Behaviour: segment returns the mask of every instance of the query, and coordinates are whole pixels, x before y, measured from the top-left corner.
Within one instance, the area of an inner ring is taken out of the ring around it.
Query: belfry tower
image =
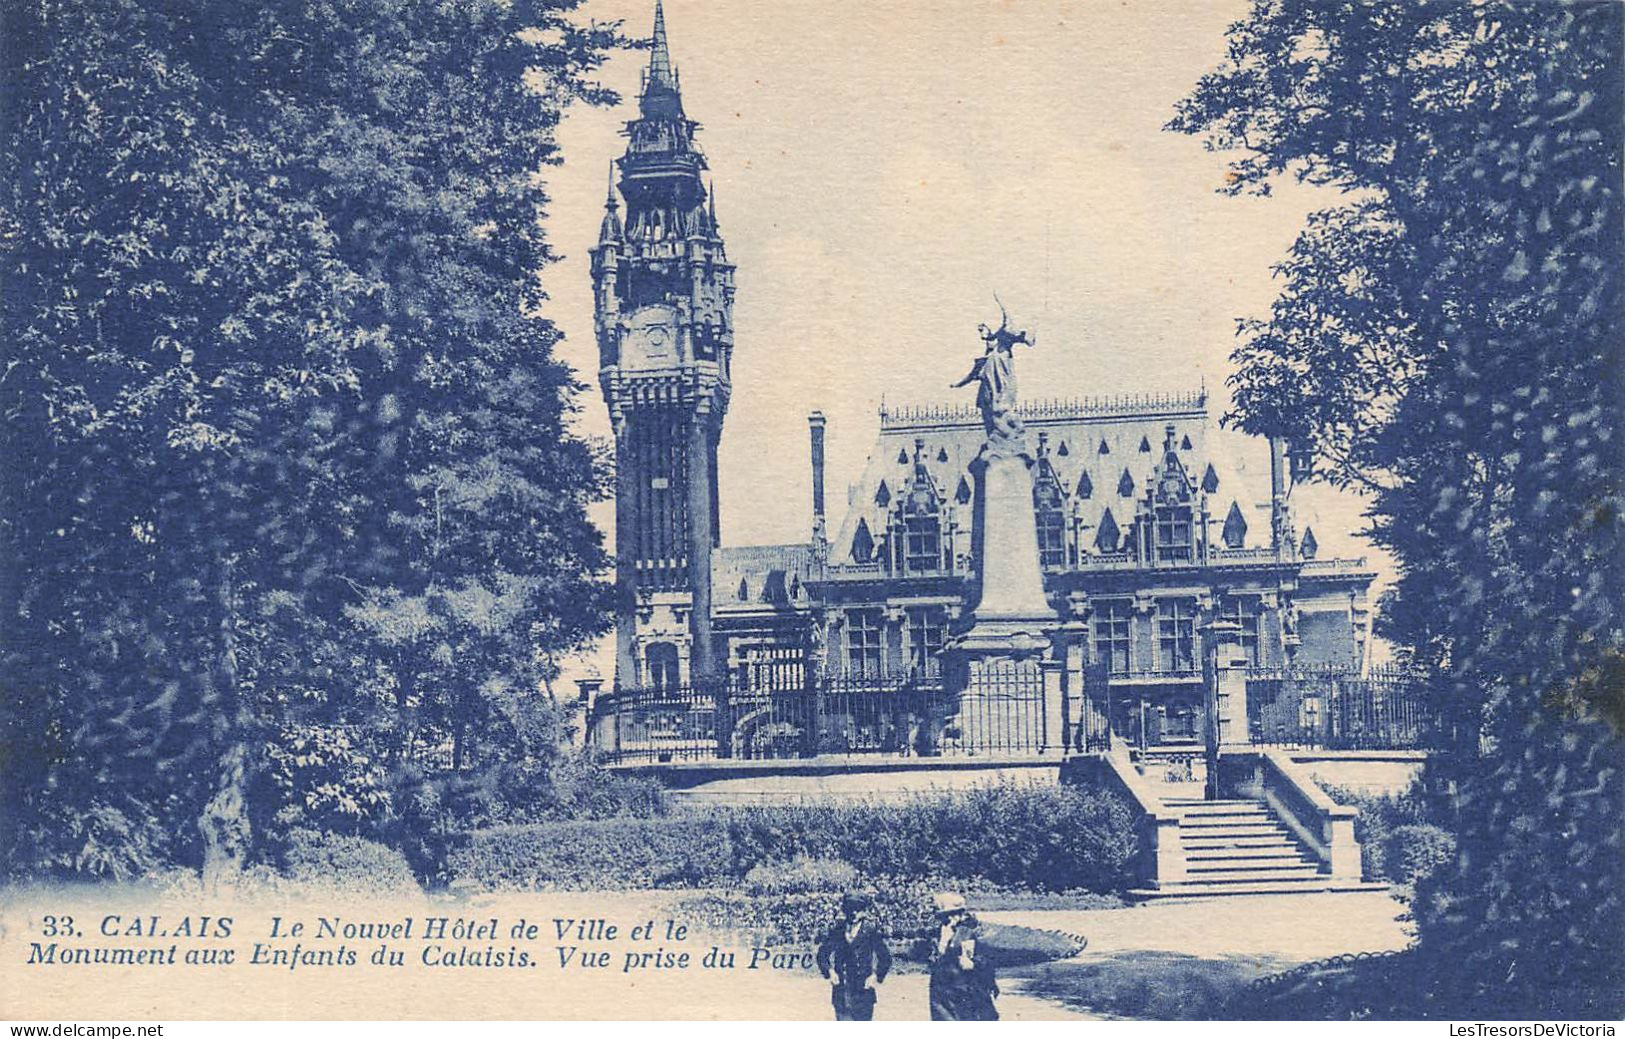
[[[591,253],[602,390],[610,412],[616,443],[617,685],[666,687],[715,675],[711,627],[711,553],[719,543],[716,453],[730,394],[733,276],[717,226],[714,198],[702,179],[708,165],[693,138],[699,125],[685,116],[677,72],[672,66],[662,5],[656,2],[651,53],[638,100],[639,116],[626,124],[627,147],[612,175],[599,241]]]

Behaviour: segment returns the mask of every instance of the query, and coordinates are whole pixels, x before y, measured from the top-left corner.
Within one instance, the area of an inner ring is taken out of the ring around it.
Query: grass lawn
[[[1222,1017],[1225,1005],[1252,980],[1291,965],[1271,958],[1254,956],[1207,958],[1172,952],[1135,950],[1048,963],[1010,971],[1008,977],[1021,980],[1020,990],[1030,996],[1052,1000],[1075,1009],[1106,1017],[1167,1020],[1204,1020]]]

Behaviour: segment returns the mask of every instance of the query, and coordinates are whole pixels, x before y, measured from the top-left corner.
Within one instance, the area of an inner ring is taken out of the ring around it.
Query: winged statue
[[[1025,427],[1016,414],[1017,395],[1012,349],[1017,343],[1034,346],[1037,338],[1025,330],[1012,331],[1006,309],[995,293],[994,298],[1001,311],[1001,325],[993,330],[985,324],[979,325],[978,332],[984,343],[984,353],[974,363],[969,373],[952,387],[957,388],[978,383],[977,404],[981,412],[987,439],[985,451],[994,454],[1026,454]]]

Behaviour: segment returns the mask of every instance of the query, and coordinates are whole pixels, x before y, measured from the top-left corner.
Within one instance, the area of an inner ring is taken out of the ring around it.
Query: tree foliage
[[[584,507],[605,492],[597,449],[568,431],[577,383],[552,353],[559,333],[543,316],[545,167],[559,160],[553,129],[568,102],[614,100],[590,79],[618,32],[574,17],[575,0],[342,0],[322,4],[28,0],[5,7],[0,252],[4,280],[3,473],[3,759],[12,868],[124,875],[167,860],[231,869],[291,825],[374,830],[402,817],[404,795],[436,803],[420,764],[442,754],[461,785],[491,790],[503,768],[534,776],[555,746],[556,713],[540,690],[544,661],[599,632],[606,558]]]
[[[1224,191],[1265,193],[1283,175],[1337,191],[1335,204],[1313,215],[1277,272],[1284,284],[1268,318],[1241,322],[1232,419],[1250,431],[1287,436],[1312,449],[1322,479],[1371,491],[1374,534],[1400,560],[1401,576],[1383,611],[1384,630],[1417,662],[1437,673],[1439,694],[1460,738],[1454,761],[1442,766],[1458,784],[1460,852],[1418,911],[1440,1013],[1598,1016],[1625,1008],[1619,951],[1625,930],[1621,885],[1621,726],[1625,724],[1621,427],[1621,7],[1615,3],[1381,2],[1346,0],[1255,0],[1248,17],[1229,28],[1227,58],[1180,103],[1170,129],[1203,135],[1209,148],[1232,155]]]

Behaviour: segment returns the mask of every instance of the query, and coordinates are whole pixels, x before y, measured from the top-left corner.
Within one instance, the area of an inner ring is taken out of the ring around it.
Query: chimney
[[[1292,551],[1291,543],[1292,535],[1287,507],[1287,441],[1280,437],[1270,437],[1268,441],[1270,456],[1271,494],[1271,545],[1279,559],[1289,558]]]
[[[824,469],[825,463],[825,434],[826,420],[822,412],[814,411],[808,417],[810,440],[813,516],[815,536],[822,538],[825,525]]]

